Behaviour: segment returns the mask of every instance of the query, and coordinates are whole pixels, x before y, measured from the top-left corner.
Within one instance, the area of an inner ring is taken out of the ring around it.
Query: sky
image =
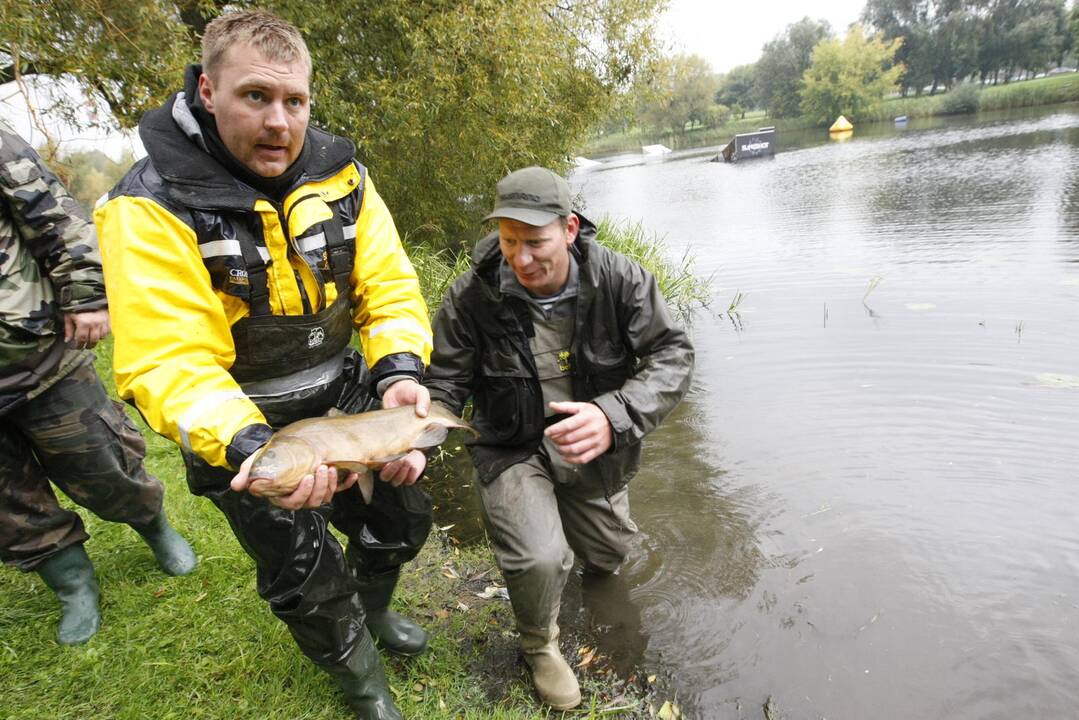
[[[660,22],[661,30],[674,51],[700,55],[709,61],[716,72],[726,72],[735,66],[754,62],[759,58],[762,46],[784,31],[787,26],[807,16],[815,20],[826,19],[836,34],[843,35],[848,25],[856,21],[865,5],[865,0],[747,0],[740,2],[713,0],[670,0],[669,9]]]

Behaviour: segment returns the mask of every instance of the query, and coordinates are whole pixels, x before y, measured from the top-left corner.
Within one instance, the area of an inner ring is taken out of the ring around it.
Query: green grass
[[[598,242],[629,257],[651,272],[656,278],[662,293],[673,312],[684,322],[689,321],[695,308],[707,304],[710,299],[710,278],[702,279],[694,274],[692,257],[687,251],[678,262],[671,262],[666,256],[665,244],[661,237],[644,229],[640,223],[621,222],[604,217],[598,223],[597,238]]]
[[[53,640],[60,609],[54,597],[37,576],[6,568],[0,572],[0,720],[83,719],[89,720],[254,719],[341,719],[351,717],[332,681],[301,654],[287,631],[256,593],[253,563],[242,550],[224,520],[209,501],[190,495],[174,445],[151,432],[136,418],[148,441],[147,467],[167,486],[166,507],[173,524],[192,542],[201,564],[189,577],[171,578],[159,572],[148,549],[129,527],[100,520],[80,510],[92,537],[85,546],[95,565],[101,588],[102,629],[86,646],[63,648]],[[433,533],[418,559],[407,566],[393,606],[422,623],[433,634],[427,654],[409,661],[386,658],[387,673],[401,710],[407,718],[515,719],[556,717],[537,703],[518,658],[508,603],[476,599],[474,576],[483,575],[478,587],[500,577],[486,545],[462,549],[444,534]],[[601,709],[610,701],[605,681],[588,676],[581,681]],[[111,342],[99,347],[98,371],[111,388]],[[598,709],[566,715],[570,717],[648,717],[629,714],[602,715]]]

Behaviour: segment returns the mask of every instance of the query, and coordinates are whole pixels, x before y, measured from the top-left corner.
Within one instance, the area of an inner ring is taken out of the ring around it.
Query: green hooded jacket
[[[573,246],[579,265],[579,286],[570,361],[574,400],[593,402],[605,412],[613,430],[613,447],[595,460],[609,496],[632,479],[639,466],[642,438],[657,426],[684,396],[690,384],[695,353],[687,335],[674,321],[654,277],[635,262],[595,242],[596,226],[578,214],[582,225]],[[481,435],[469,445],[481,482],[490,482],[508,467],[529,457],[539,449],[544,428],[543,394],[529,344],[532,327],[530,312],[523,299],[500,293],[498,271],[502,256],[497,232],[480,240],[473,253],[473,267],[454,282],[435,319],[433,356],[424,381],[434,399],[459,414],[470,397],[473,401],[473,424]]]

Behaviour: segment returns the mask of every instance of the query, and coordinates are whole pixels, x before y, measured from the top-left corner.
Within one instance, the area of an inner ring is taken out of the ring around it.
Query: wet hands
[[[389,386],[383,394],[382,403],[384,408],[390,409],[407,405],[415,405],[417,417],[427,417],[431,403],[429,391],[410,377],[398,381]],[[426,456],[418,450],[412,450],[403,457],[385,464],[379,474],[380,479],[394,486],[413,485],[421,478],[426,466]]]
[[[270,503],[287,510],[297,510],[303,508],[315,508],[330,502],[335,493],[346,490],[354,485],[359,477],[358,473],[350,473],[343,482],[339,482],[339,474],[334,466],[320,465],[314,473],[305,475],[292,493],[284,496],[267,497]],[[253,485],[249,473],[257,454],[252,454],[242,464],[230,483],[231,490],[238,492],[249,491],[254,495],[260,496],[257,485]]]
[[[550,402],[549,407],[556,413],[571,416],[554,424],[547,428],[544,433],[555,445],[565,461],[572,464],[585,464],[607,451],[611,447],[613,440],[612,430],[609,420],[600,408],[593,403],[571,402]]]
[[[109,314],[107,308],[84,312],[74,312],[64,313],[64,338],[67,343],[74,341],[74,346],[78,348],[92,348],[109,334],[110,330]]]

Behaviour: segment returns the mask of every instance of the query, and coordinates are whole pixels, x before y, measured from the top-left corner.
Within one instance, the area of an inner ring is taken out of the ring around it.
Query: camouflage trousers
[[[90,362],[83,362],[45,392],[0,417],[0,560],[28,572],[35,569],[52,555],[70,545],[84,542],[89,537],[78,514],[61,508],[50,485],[50,480],[75,502],[106,520],[139,525],[149,524],[162,510],[164,488],[158,480],[147,474],[142,464],[146,443],[119,403],[108,397]]]

